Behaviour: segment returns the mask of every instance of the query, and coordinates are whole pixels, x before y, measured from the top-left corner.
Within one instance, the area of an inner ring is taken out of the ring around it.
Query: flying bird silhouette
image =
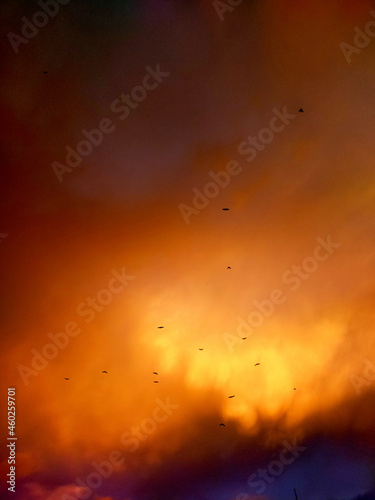
[[[200,351],[203,351],[203,348],[199,348]]]
[[[107,373],[107,371],[102,371],[102,373]]]
[[[299,112],[304,112],[302,108],[301,109],[300,107]]]
[[[154,383],[159,383],[159,381],[154,381]]]
[[[234,395],[230,396],[227,398],[234,398],[236,396]]]
[[[65,378],[65,380],[69,380],[69,378]]]
[[[153,374],[158,375],[158,373],[157,372],[153,372]]]
[[[246,340],[247,338],[248,337],[244,337],[243,339],[242,337],[242,340]]]
[[[293,389],[296,390],[296,388]]]
[[[229,208],[222,208],[223,211],[229,211]]]
[[[224,423],[220,423],[219,426],[224,426],[225,428],[225,424]]]
[[[260,363],[256,363],[254,366],[260,365]]]
[[[160,329],[164,328],[164,326],[158,326],[159,330]]]
[[[232,268],[228,266],[227,269],[231,269]]]

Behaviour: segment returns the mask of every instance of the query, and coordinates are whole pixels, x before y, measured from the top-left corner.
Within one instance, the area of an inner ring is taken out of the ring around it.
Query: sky
[[[0,243],[1,399],[0,496],[22,500],[375,500],[375,308],[375,184],[374,161],[375,1],[349,0],[190,0],[24,1],[4,0],[1,7],[1,152]],[[14,387],[15,435],[9,438],[7,390]],[[9,483],[11,443],[15,443],[15,486]]]

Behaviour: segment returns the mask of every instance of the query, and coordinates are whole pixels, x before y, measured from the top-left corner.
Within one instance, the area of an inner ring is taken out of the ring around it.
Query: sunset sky
[[[295,500],[294,488],[300,500],[375,500],[375,100],[375,2],[364,0],[159,0],[55,1],[3,0],[1,18],[2,37],[1,130],[0,264],[1,268],[1,396],[0,499],[30,500]],[[16,492],[8,490],[7,387],[16,387]]]

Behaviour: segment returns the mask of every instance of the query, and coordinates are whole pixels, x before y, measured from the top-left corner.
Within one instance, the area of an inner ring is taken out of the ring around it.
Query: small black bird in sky
[[[296,390],[296,388],[293,389]]]
[[[203,351],[203,348],[199,348],[200,351]]]
[[[302,108],[301,109],[300,107],[299,112],[304,112]]]
[[[225,428],[225,424],[224,423],[220,423],[219,426],[224,426]]]
[[[46,74],[49,72],[45,71],[42,73]]]
[[[254,366],[260,365],[260,363],[256,363]]]
[[[242,337],[242,340],[246,340],[247,338],[248,337],[244,337],[243,339]]]
[[[69,380],[69,378],[65,378],[65,380]]]
[[[234,398],[236,396],[234,395],[230,396],[227,398]]]
[[[107,371],[102,371],[102,373],[107,373]]]
[[[231,269],[232,268],[228,266],[227,269]]]
[[[160,383],[158,381],[154,381],[154,383]]]
[[[222,208],[223,211],[229,211],[229,208]]]
[[[160,329],[164,328],[164,326],[158,326],[159,330]]]
[[[153,374],[158,375],[158,373],[157,372],[153,372]]]

